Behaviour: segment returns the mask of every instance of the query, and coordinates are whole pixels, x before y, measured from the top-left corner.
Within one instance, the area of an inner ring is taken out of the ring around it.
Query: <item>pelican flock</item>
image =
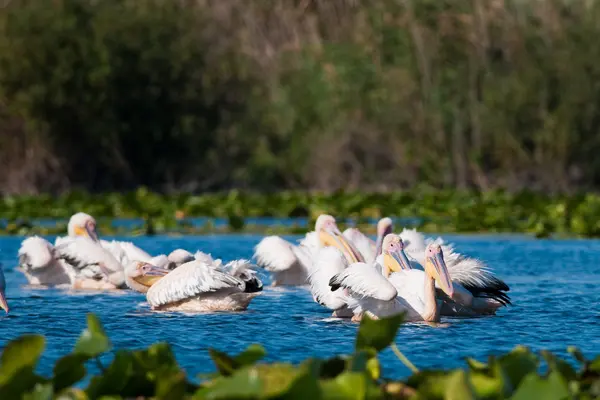
[[[152,255],[131,242],[100,239],[96,221],[90,214],[79,212],[70,217],[66,236],[56,238],[54,242],[38,236],[25,238],[18,251],[18,268],[32,286],[66,288],[73,290],[131,290],[144,294],[151,310],[192,312],[245,311],[254,299],[263,292],[263,284],[256,271],[271,275],[272,286],[296,287],[309,292],[312,300],[331,312],[333,317],[360,321],[365,314],[374,319],[403,313],[409,321],[439,322],[442,317],[473,317],[497,314],[497,310],[511,304],[508,285],[495,275],[484,262],[457,252],[453,245],[440,238],[430,239],[414,229],[406,229],[394,234],[393,220],[386,217],[377,222],[375,239],[371,238],[356,228],[349,228],[341,232],[334,217],[325,213],[317,218],[313,231],[308,232],[297,244],[278,236],[267,236],[256,245],[252,258],[256,264],[244,258],[225,263],[200,249],[194,253],[178,247],[167,254]],[[8,312],[4,276],[0,267],[0,307]]]

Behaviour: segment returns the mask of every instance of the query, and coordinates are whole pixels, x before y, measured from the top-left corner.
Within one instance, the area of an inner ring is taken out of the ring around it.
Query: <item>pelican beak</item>
[[[452,298],[453,294],[453,287],[448,270],[445,263],[442,253],[441,252],[427,258],[427,262],[433,267],[432,272],[432,276],[438,283],[440,287],[448,296]]]
[[[136,278],[139,283],[148,287],[152,286],[171,271],[170,270],[148,264],[144,264],[144,266],[149,266],[150,268],[148,271],[144,272],[144,274]]]
[[[85,231],[89,237],[93,240],[97,242],[98,240],[98,236],[96,230],[89,225],[86,224]]]
[[[149,271],[145,273],[145,275],[152,276],[158,276],[162,277],[166,275],[171,272],[171,270],[147,264],[151,267]]]
[[[6,299],[4,290],[0,290],[0,308],[2,308],[7,314],[9,311],[9,307],[7,302]]]
[[[354,263],[364,261],[362,256],[354,246],[349,242],[345,238],[336,226],[333,228],[328,228],[319,232],[319,239],[324,246],[329,246],[334,247],[341,251],[348,259],[349,263]]]
[[[387,251],[384,255],[384,261],[389,270],[395,272],[399,272],[402,270],[408,270],[412,269],[410,262],[403,249],[401,250],[393,251],[388,253]]]

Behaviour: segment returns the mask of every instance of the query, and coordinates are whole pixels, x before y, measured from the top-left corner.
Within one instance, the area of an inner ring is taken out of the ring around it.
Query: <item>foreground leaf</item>
[[[262,391],[263,386],[259,378],[258,370],[252,368],[246,368],[237,371],[229,377],[218,378],[208,386],[197,391],[194,397],[196,399],[216,400],[223,399],[251,399],[258,398]]]
[[[33,371],[45,347],[45,340],[43,336],[39,335],[24,335],[9,342],[4,350],[2,354],[0,368],[0,385],[6,382],[24,367],[30,367]]]
[[[357,350],[372,348],[377,351],[381,351],[390,345],[394,340],[398,329],[404,320],[404,315],[399,315],[388,318],[385,318],[377,320],[372,319],[365,314],[361,321],[357,335],[355,346]]]
[[[110,342],[104,331],[98,318],[94,314],[90,313],[87,316],[87,328],[82,333],[75,346],[73,354],[80,354],[90,357],[95,357],[109,350],[111,346]]]
[[[520,386],[512,398],[514,400],[544,399],[547,400],[560,400],[569,398],[569,392],[567,383],[558,371],[552,371],[546,379],[545,379],[532,372],[524,378]]]

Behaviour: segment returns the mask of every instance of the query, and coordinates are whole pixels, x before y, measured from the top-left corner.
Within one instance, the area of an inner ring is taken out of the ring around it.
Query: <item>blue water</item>
[[[239,352],[252,343],[263,343],[268,353],[268,360],[299,362],[309,356],[324,357],[351,352],[357,327],[354,323],[329,319],[330,312],[313,302],[308,291],[298,288],[285,289],[268,287],[269,277],[261,272],[265,285],[264,293],[254,300],[246,312],[194,315],[149,311],[143,295],[128,291],[115,294],[68,293],[53,289],[25,289],[26,279],[18,272],[13,270],[21,237],[0,237],[0,261],[4,266],[8,287],[7,293],[12,312],[7,316],[0,316],[0,349],[9,340],[25,333],[40,333],[47,337],[47,347],[39,368],[41,373],[50,373],[53,363],[61,356],[70,351],[85,324],[86,313],[92,311],[98,315],[116,348],[141,348],[158,341],[166,341],[172,345],[179,363],[192,375],[215,370],[206,351],[210,347],[230,352]],[[445,236],[461,252],[485,260],[511,287],[510,294],[515,306],[500,310],[497,316],[472,319],[445,319],[442,327],[414,324],[401,327],[396,342],[412,362],[421,368],[462,366],[467,355],[483,361],[489,355],[507,351],[521,343],[536,350],[547,349],[565,355],[567,345],[577,345],[591,358],[600,348],[600,240],[539,240],[518,236]],[[171,237],[136,237],[131,240],[151,253],[166,253],[179,247],[191,250],[201,249],[225,260],[243,257],[248,259],[261,237],[249,235],[225,236]],[[405,377],[409,372],[388,349],[381,354],[386,376]]]

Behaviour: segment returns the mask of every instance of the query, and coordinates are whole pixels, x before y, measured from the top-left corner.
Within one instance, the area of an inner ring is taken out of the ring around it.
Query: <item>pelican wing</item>
[[[362,298],[371,298],[383,301],[389,301],[394,299],[397,295],[397,290],[374,266],[360,262],[353,264],[341,272],[332,277],[329,281],[329,285],[333,291],[341,287],[349,290],[355,295]]]
[[[96,242],[86,237],[76,237],[69,240],[62,240],[61,244],[55,247],[59,259],[63,260],[84,276],[95,279],[100,279],[105,275],[103,269],[113,272],[118,272],[123,270],[122,266],[114,256]],[[100,268],[101,263],[104,268]]]
[[[133,261],[138,261],[149,262],[152,258],[152,256],[131,242],[119,241],[110,241],[100,240],[102,247],[109,251],[122,265],[126,265]]]
[[[346,259],[338,249],[331,247],[321,248],[317,256],[311,273],[308,277],[310,288],[313,298],[316,302],[329,308],[335,310],[340,308],[346,304],[345,300],[329,286],[329,281],[337,274],[341,273],[346,269],[347,263]]]
[[[367,263],[373,263],[376,257],[375,250],[376,252],[376,246],[374,241],[355,228],[348,228],[343,232],[343,236],[355,245],[355,246],[364,258]]]
[[[292,249],[294,246],[285,240],[277,236],[268,236],[261,240],[259,244],[255,248],[255,252],[254,256],[257,261],[258,266],[262,267],[268,271],[273,272],[285,271],[293,267],[298,261]]]
[[[192,261],[181,265],[175,269],[157,282],[147,291],[147,299],[149,304],[154,307],[176,302],[196,297],[204,293],[213,292],[223,289],[234,289],[241,292],[245,290],[245,285],[243,281],[212,266],[201,261]]]
[[[256,271],[252,269],[253,265],[249,260],[243,259],[235,260],[228,263],[223,266],[223,270],[231,275],[244,281],[245,285],[245,292],[255,292],[262,291],[263,285],[262,281],[256,276]]]

